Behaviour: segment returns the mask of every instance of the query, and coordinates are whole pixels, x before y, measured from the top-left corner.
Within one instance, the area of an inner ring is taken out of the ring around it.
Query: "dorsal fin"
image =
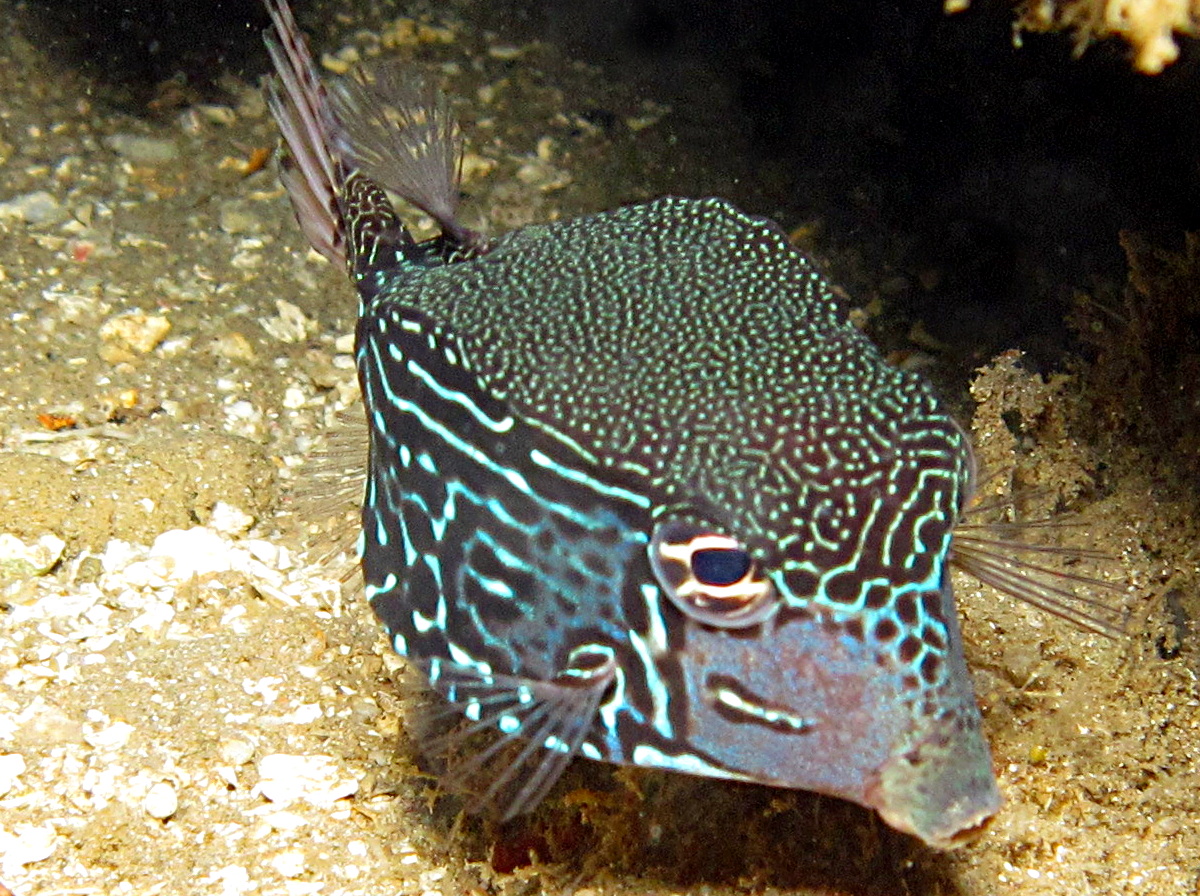
[[[412,67],[399,62],[387,61],[356,69],[352,77],[335,82],[330,92],[331,107],[340,124],[338,150],[348,165],[428,214],[436,221],[449,241],[467,248],[477,248],[481,242],[480,236],[462,226],[457,219],[463,142],[462,133],[442,92]]]

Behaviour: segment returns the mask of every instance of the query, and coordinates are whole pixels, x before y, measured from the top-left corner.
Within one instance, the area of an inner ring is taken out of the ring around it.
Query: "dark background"
[[[1200,66],[1194,43],[1185,42],[1180,60],[1157,77],[1135,74],[1119,40],[1093,45],[1076,59],[1071,36],[1023,35],[1020,49],[1014,46],[1010,5],[980,2],[964,13],[947,17],[937,2],[714,0],[497,0],[445,4],[454,15],[474,19],[515,41],[546,39],[672,107],[716,146],[733,145],[772,172],[768,212],[787,226],[816,219],[835,259],[840,246],[861,253],[864,282],[892,281],[891,300],[901,321],[922,321],[927,331],[973,359],[1017,345],[1033,352],[1034,362],[1049,365],[1075,344],[1063,320],[1076,290],[1111,298],[1123,287],[1125,258],[1116,238],[1121,229],[1141,230],[1170,246],[1184,229],[1200,227]],[[174,104],[221,100],[220,73],[253,78],[267,68],[259,36],[267,20],[257,0],[170,2],[159,0],[28,0],[18,8],[32,38],[104,85],[100,100],[143,115],[169,114]],[[334,26],[333,6],[294,0],[298,16],[310,32]],[[412,5],[389,3],[363,9],[380,20],[410,11]],[[854,290],[856,272],[834,270]]]

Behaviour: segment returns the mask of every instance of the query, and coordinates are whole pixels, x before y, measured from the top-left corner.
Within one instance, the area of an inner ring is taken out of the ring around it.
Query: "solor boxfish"
[[[777,225],[720,199],[666,198],[486,238],[457,219],[462,135],[438,89],[402,62],[378,62],[324,83],[285,1],[267,0],[273,24],[265,37],[275,66],[267,97],[286,144],[281,173],[303,231],[314,249],[347,270],[359,297],[355,355],[370,442],[359,550],[367,597],[395,648],[464,719],[461,732],[496,735],[469,763],[492,770],[479,801],[510,817],[536,806],[575,757],[818,792],[869,806],[890,825],[939,848],[966,842],[997,812],[1001,800],[964,651],[949,572],[955,562],[1004,591],[1055,606],[1068,603],[1070,583],[1031,574],[990,538],[969,536],[961,524],[975,476],[969,439],[921,375],[892,365],[852,322],[834,289]],[[441,229],[437,238],[417,242],[398,217],[389,193],[427,213]],[[1104,631],[1109,623],[1083,614],[1084,624]]]

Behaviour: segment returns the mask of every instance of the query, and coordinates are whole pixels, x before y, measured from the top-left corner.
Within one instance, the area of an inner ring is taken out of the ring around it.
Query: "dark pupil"
[[[751,558],[745,551],[734,549],[703,549],[693,553],[691,560],[692,572],[696,579],[704,585],[723,586],[734,584],[744,578],[751,568]]]

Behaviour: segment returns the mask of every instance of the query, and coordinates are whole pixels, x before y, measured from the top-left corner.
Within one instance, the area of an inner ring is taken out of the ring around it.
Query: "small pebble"
[[[286,388],[282,401],[282,407],[293,410],[302,408],[308,403],[308,397],[303,389],[297,385],[291,385]]]
[[[153,166],[175,161],[179,155],[179,148],[172,140],[125,133],[117,133],[105,138],[104,143],[112,150],[122,157],[135,164]]]
[[[220,207],[218,213],[218,224],[222,231],[230,235],[259,232],[263,229],[263,221],[243,202],[235,200],[223,203]]]
[[[276,300],[276,306],[278,314],[274,317],[260,319],[260,323],[268,334],[282,342],[291,343],[303,342],[315,335],[319,327],[316,321],[306,316],[298,306],[285,300]]]
[[[226,126],[232,126],[237,121],[237,115],[233,108],[227,105],[205,104],[199,104],[194,107],[197,113],[210,123]]]
[[[99,334],[101,339],[120,349],[127,349],[139,354],[147,354],[159,345],[170,331],[171,327],[170,322],[164,317],[135,311],[116,315],[100,326]]]
[[[0,827],[0,867],[6,875],[12,875],[23,866],[42,861],[53,855],[58,845],[58,835],[56,829],[50,824],[35,825],[26,823],[17,823],[12,830],[12,834]]]
[[[19,579],[43,575],[50,571],[61,559],[66,544],[62,539],[52,534],[45,534],[32,543],[27,543],[8,533],[0,533],[0,579]]]
[[[250,761],[254,757],[255,748],[253,744],[245,739],[237,737],[229,737],[222,740],[219,745],[219,752],[222,759],[233,766],[240,766]]]
[[[53,195],[45,191],[33,191],[0,203],[0,219],[20,219],[29,224],[42,225],[53,225],[68,218],[68,211]]]
[[[520,167],[516,173],[517,181],[534,187],[543,192],[548,192],[560,189],[570,184],[572,179],[569,173],[540,159],[532,159]]]
[[[211,528],[193,527],[186,530],[170,530],[159,535],[155,540],[149,553],[150,558],[162,560],[168,581],[186,582],[196,577],[224,572],[233,568],[234,558],[229,542]]]
[[[251,342],[242,333],[235,331],[230,331],[216,337],[213,341],[211,348],[216,355],[231,361],[249,362],[255,360],[256,352]]]
[[[512,61],[524,55],[526,48],[509,44],[497,44],[489,47],[487,51],[490,57],[502,61]]]
[[[122,721],[117,721],[106,725],[102,720],[100,724],[104,727],[98,727],[84,732],[84,741],[97,750],[106,751],[118,751],[126,746],[135,729],[132,725]]]
[[[141,803],[145,812],[152,817],[164,821],[172,817],[178,809],[178,796],[175,787],[167,782],[159,782],[151,787]]]
[[[230,433],[251,440],[259,440],[265,437],[266,418],[263,411],[246,400],[233,400],[225,408],[225,428]]]
[[[354,63],[346,59],[340,54],[324,53],[321,57],[321,65],[327,70],[339,75],[344,74],[350,70]]]

